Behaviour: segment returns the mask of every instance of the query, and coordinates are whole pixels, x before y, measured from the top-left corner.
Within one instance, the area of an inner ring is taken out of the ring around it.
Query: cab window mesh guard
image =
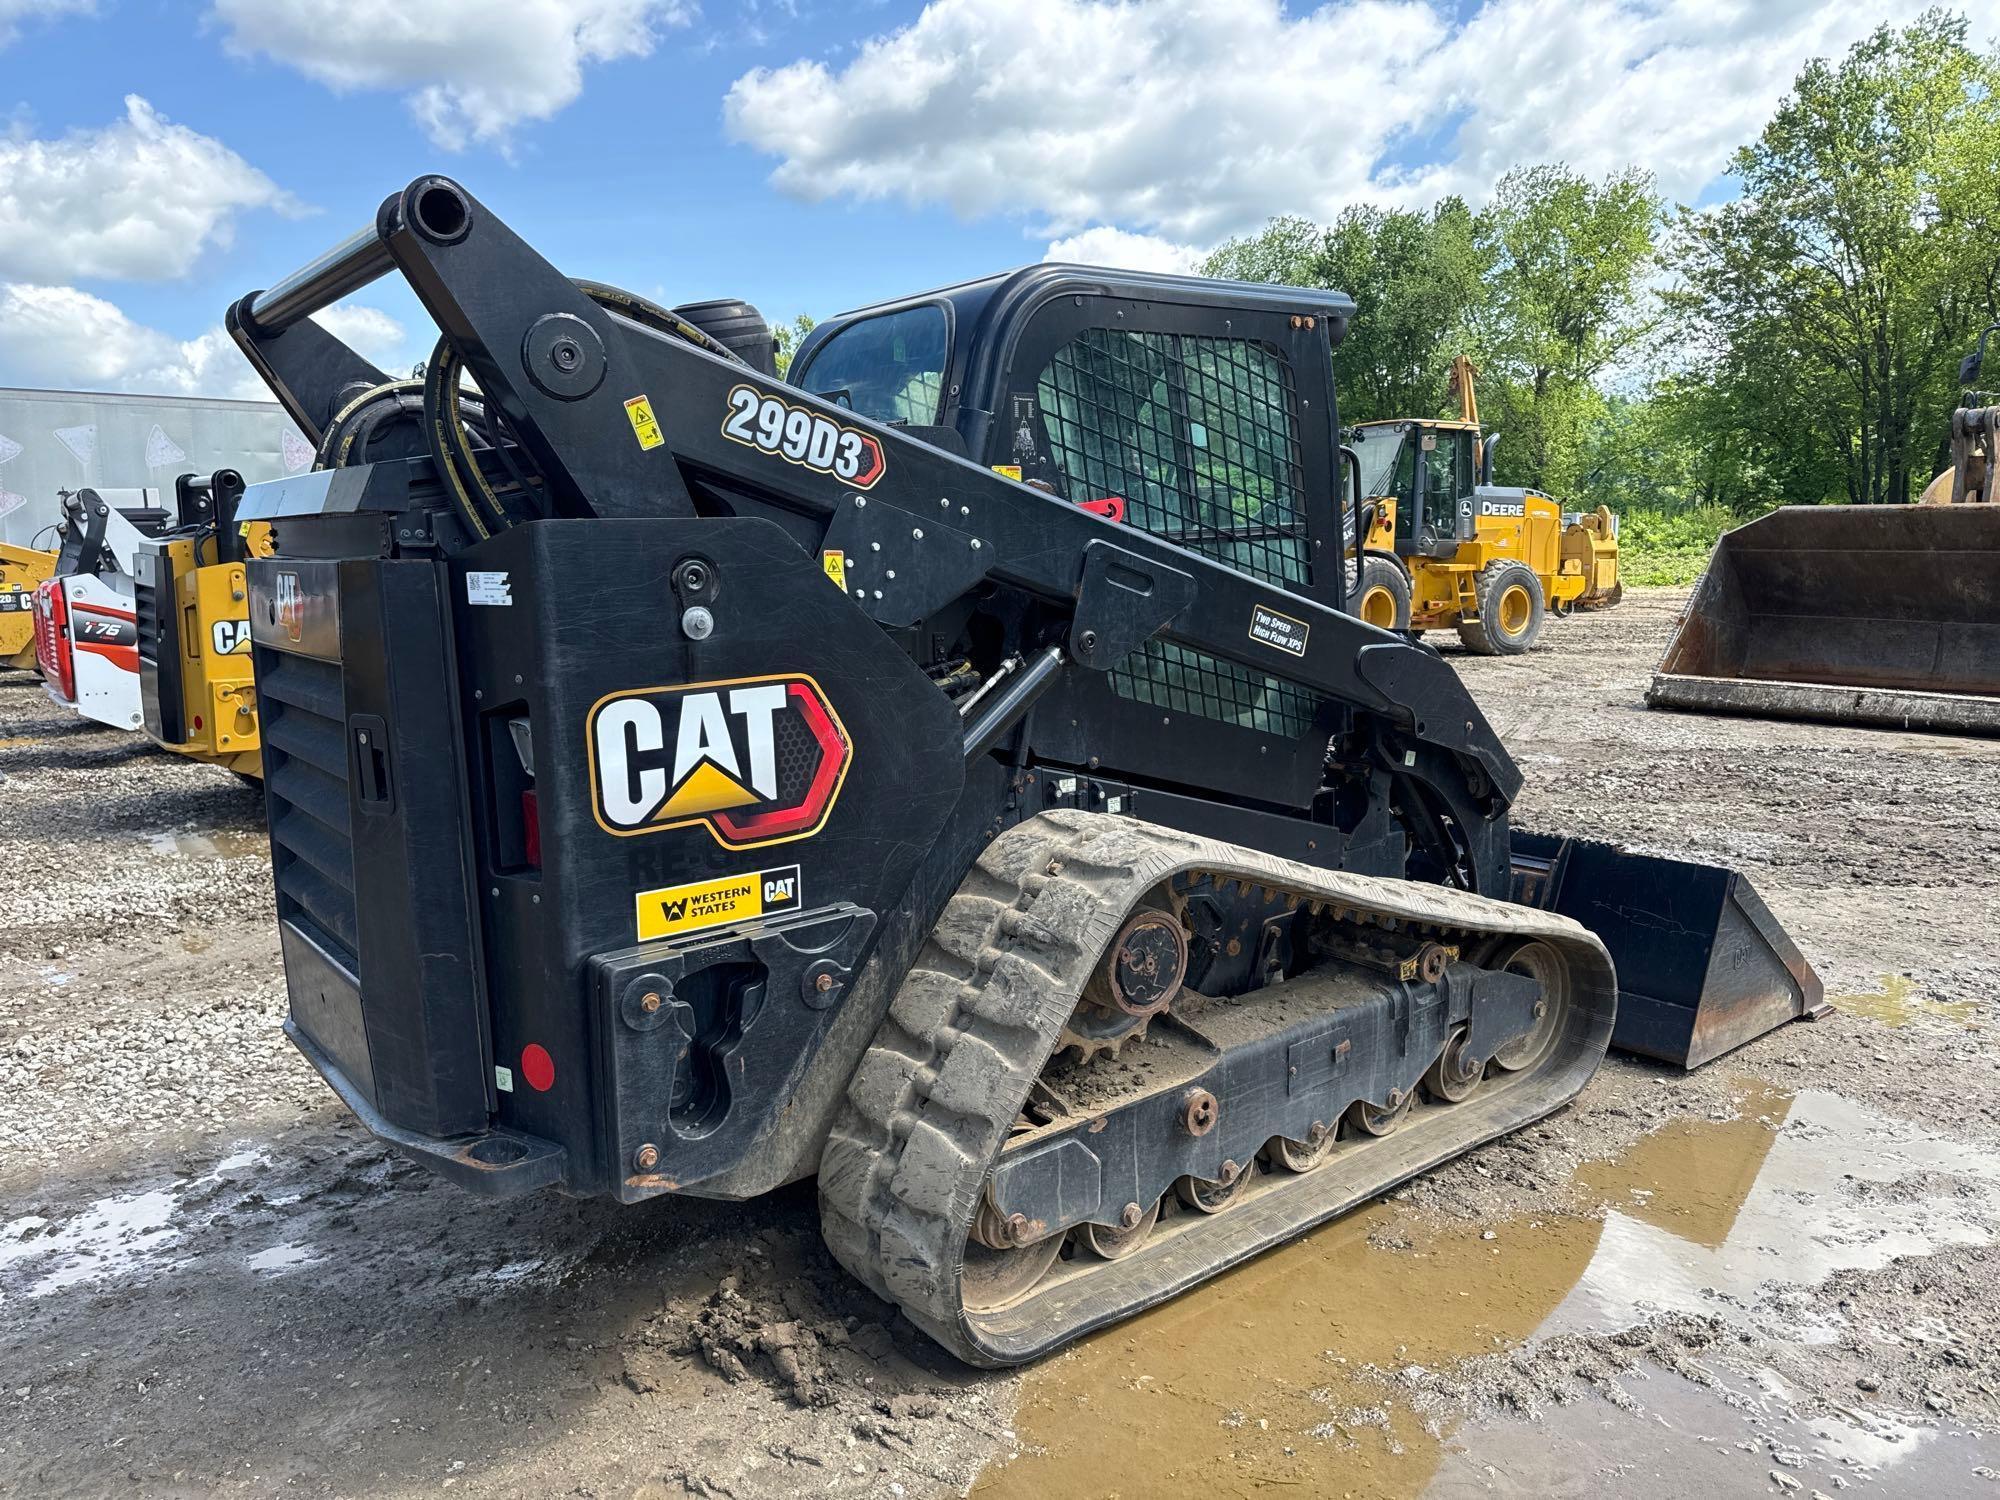
[[[1318,700],[1296,686],[1170,642],[1150,640],[1108,673],[1110,687],[1119,697],[1167,710],[1289,738],[1302,737],[1312,726]]]
[[[1127,520],[1166,540],[1282,586],[1310,586],[1301,458],[1291,368],[1276,347],[1253,340],[1090,328],[1059,349],[1039,378],[1038,395],[1050,444],[1072,501],[1119,495],[1127,502]]]

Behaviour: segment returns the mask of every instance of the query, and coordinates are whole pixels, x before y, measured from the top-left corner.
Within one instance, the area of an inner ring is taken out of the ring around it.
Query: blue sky
[[[1680,200],[1716,196],[1728,150],[1755,132],[1802,62],[1918,10],[1917,0],[1358,0],[1317,7],[1266,0],[980,0],[714,3],[700,0],[0,0],[0,383],[246,394],[244,368],[215,333],[223,307],[361,225],[383,195],[428,169],[456,175],[560,267],[670,300],[744,295],[774,318],[834,309],[1055,254],[1172,267],[1279,211],[1329,218],[1350,202],[1426,203],[1447,190],[1479,200],[1510,164],[1561,158],[1595,174],[1638,164]],[[430,340],[413,300],[386,282],[356,295],[342,330],[382,359],[418,359]]]

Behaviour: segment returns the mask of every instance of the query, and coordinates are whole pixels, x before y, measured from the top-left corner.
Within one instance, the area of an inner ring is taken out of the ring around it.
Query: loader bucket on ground
[[[1646,695],[1653,706],[1980,733],[2000,733],[2000,506],[1788,506],[1721,537]]]
[[[1599,842],[1517,832],[1512,839],[1514,901],[1569,916],[1597,934],[1612,955],[1620,991],[1611,1046],[1693,1069],[1793,1019],[1825,1013],[1823,987],[1817,975],[1745,877],[1724,867],[1636,854]]]

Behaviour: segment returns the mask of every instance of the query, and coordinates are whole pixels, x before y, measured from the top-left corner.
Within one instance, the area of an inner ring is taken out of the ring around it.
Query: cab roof
[[[804,375],[819,347],[843,329],[865,319],[927,306],[944,310],[950,331],[949,408],[961,402],[988,409],[1011,343],[1036,309],[1062,296],[1095,297],[1170,304],[1199,309],[1220,319],[1235,310],[1314,318],[1324,323],[1332,344],[1338,344],[1356,310],[1351,297],[1337,291],[1060,263],[1040,263],[849,310],[819,323],[796,350],[791,370]]]
[[[1057,295],[1098,295],[1189,303],[1218,307],[1248,307],[1332,319],[1342,331],[1356,309],[1351,297],[1337,291],[1056,262],[1031,265],[845,311],[828,321],[847,322],[927,303],[949,303],[961,327],[976,322],[988,308],[1011,308]]]

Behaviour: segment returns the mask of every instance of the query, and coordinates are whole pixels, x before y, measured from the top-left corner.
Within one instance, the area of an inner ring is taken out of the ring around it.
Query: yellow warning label
[[[1017,482],[1021,481],[1023,471],[1020,465],[992,465],[992,471],[1004,477]]]
[[[845,587],[844,564],[844,552],[837,550],[827,550],[822,552],[822,565],[826,576],[844,591]]]
[[[800,866],[790,866],[637,893],[635,897],[637,936],[641,941],[675,937],[700,929],[798,909],[801,903]]]
[[[623,404],[641,449],[650,450],[663,445],[664,437],[650,405],[648,397],[642,394],[629,399]]]

